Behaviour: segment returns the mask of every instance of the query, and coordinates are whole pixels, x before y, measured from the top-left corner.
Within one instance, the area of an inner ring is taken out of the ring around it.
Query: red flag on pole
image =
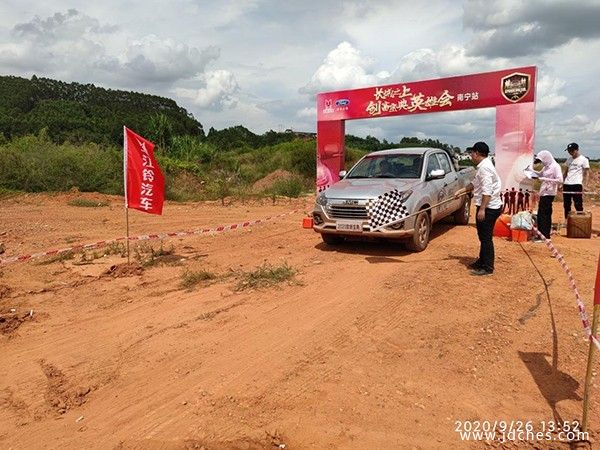
[[[164,177],[154,157],[154,144],[125,127],[124,128],[124,161],[125,195],[126,208],[137,209],[152,214],[162,214],[162,210],[164,198]]]

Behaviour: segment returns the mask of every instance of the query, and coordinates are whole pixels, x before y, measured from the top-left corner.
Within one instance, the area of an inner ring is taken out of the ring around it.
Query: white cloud
[[[477,0],[467,0],[465,7],[464,23],[466,27],[476,30],[476,34],[468,45],[469,52],[475,55],[493,57],[514,57],[539,55],[551,49],[560,47],[576,39],[583,40],[591,40],[600,38],[600,31],[597,25],[600,18],[600,3],[596,0],[581,0],[576,3],[559,0],[530,0],[526,2],[515,0],[507,0],[492,2]]]
[[[310,118],[316,120],[317,114],[316,107],[306,107],[302,109],[298,111],[297,110],[296,116],[302,118]]]
[[[349,42],[341,42],[334,50],[330,51],[322,65],[316,71],[312,76],[308,84],[301,89],[301,93],[306,93],[315,94],[322,91],[361,87],[377,84],[381,83],[389,77],[389,73],[385,72],[381,72],[376,74],[371,71],[372,61],[367,57],[362,56],[359,50],[355,49]]]
[[[211,46],[201,50],[170,39],[161,39],[154,35],[147,35],[138,40],[130,42],[121,58],[121,66],[128,75],[133,75],[142,80],[148,81],[171,82],[181,79],[190,78],[202,73],[209,62],[216,60],[219,56],[219,49]]]
[[[178,88],[174,90],[178,96],[189,99],[196,105],[204,109],[210,108],[215,109],[233,108],[237,103],[238,100],[235,95],[239,90],[238,84],[234,76],[231,72],[224,70],[208,71],[204,77],[204,86],[195,90]]]
[[[155,35],[147,35],[130,40],[118,26],[105,24],[72,8],[66,14],[56,13],[45,19],[36,17],[28,22],[17,24],[11,32],[17,39],[13,43],[0,44],[0,66],[13,68],[30,75],[35,73],[70,81],[106,83],[124,87],[147,87],[156,84],[169,84],[201,74],[209,63],[219,58],[219,49],[212,45],[200,49],[172,39],[163,39]]]
[[[409,53],[401,57],[396,67],[392,73],[391,78],[394,82],[407,81],[412,81],[460,75],[469,73],[491,71],[504,67],[501,61],[491,60],[467,55],[465,48],[457,45],[445,45],[436,50],[425,48],[419,49]]]
[[[564,90],[565,82],[547,75],[542,75],[537,81],[537,94],[536,111],[539,112],[549,111],[557,109],[563,106],[567,103],[567,97],[561,94]]]

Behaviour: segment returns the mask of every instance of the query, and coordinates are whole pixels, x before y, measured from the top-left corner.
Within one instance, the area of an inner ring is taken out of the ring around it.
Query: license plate
[[[362,222],[356,222],[348,221],[346,222],[342,221],[338,221],[336,224],[336,230],[343,231],[358,232],[362,232]]]

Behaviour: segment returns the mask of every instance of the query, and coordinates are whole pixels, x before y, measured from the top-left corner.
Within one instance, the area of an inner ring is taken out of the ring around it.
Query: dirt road
[[[163,242],[168,257],[156,257],[155,264],[127,270],[120,254],[101,257],[101,252],[43,264],[38,261],[0,266],[0,435],[0,448],[39,449],[116,448],[120,449],[249,448],[482,448],[482,441],[462,441],[455,429],[464,421],[532,421],[536,431],[551,421],[580,419],[587,347],[572,291],[560,266],[543,245],[496,240],[497,268],[492,277],[471,277],[466,267],[478,250],[475,228],[437,224],[429,249],[416,255],[390,244],[352,243],[334,249],[324,246],[316,233],[301,228],[301,213],[247,229],[211,236],[193,236]],[[3,257],[123,236],[124,216],[119,198],[96,195],[79,196],[110,202],[108,207],[86,208],[67,205],[74,195],[25,195],[0,203],[0,240],[7,249]],[[191,229],[266,217],[310,205],[310,199],[276,204],[167,204],[162,218],[131,212],[131,234]],[[582,296],[590,310],[600,240],[571,240],[559,235],[552,239],[572,268]],[[286,264],[297,272],[291,280],[265,288],[247,288],[242,276],[267,263],[276,268]],[[600,427],[600,391],[596,380],[592,400],[591,427],[595,436]],[[186,275],[203,273],[215,276],[190,288],[182,287]],[[537,441],[534,448],[569,448],[566,444]],[[502,445],[493,441],[491,448],[531,448],[527,443]],[[593,228],[600,228],[598,213]]]

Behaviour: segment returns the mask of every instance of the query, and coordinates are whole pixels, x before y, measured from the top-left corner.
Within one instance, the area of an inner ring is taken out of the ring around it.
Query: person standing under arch
[[[510,199],[509,214],[514,214],[517,212],[516,207],[516,195],[517,193],[514,187],[512,187],[509,193]]]
[[[506,189],[504,195],[503,213],[510,214],[510,194],[508,189]]]
[[[516,210],[517,212],[521,211],[525,211],[524,202],[524,194],[522,188],[519,188],[519,190],[517,193],[517,205]]]

